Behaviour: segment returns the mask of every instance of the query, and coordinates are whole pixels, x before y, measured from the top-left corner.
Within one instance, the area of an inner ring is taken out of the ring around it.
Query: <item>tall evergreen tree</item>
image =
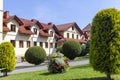
[[[1,71],[5,73],[4,76],[7,76],[7,72],[10,72],[14,70],[16,65],[16,58],[14,49],[13,45],[9,42],[4,42],[0,44],[0,68],[5,68],[5,70]]]
[[[108,8],[110,9],[104,9],[98,12],[93,19],[91,31],[90,49],[90,62],[94,69],[101,72],[105,73],[107,76],[107,80],[111,80],[111,74],[116,74],[120,73],[120,11],[117,11],[119,10],[112,8]]]

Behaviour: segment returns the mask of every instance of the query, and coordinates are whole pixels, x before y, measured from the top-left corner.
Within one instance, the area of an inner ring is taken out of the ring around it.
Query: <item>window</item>
[[[55,48],[57,48],[57,43],[55,43]]]
[[[11,40],[10,42],[11,42],[14,47],[15,47],[15,40]]]
[[[12,24],[11,25],[11,31],[14,31],[15,33],[16,29],[16,25]]]
[[[53,31],[50,31],[51,36],[53,36]]]
[[[53,43],[50,43],[50,48],[53,48]]]
[[[23,41],[21,39],[19,42],[19,47],[22,48],[23,48]]]
[[[74,34],[72,34],[72,38],[74,39]]]
[[[67,38],[69,38],[69,33],[67,33]]]
[[[40,46],[43,47],[43,42],[40,42]]]
[[[27,48],[31,47],[30,46],[30,41],[27,41]]]
[[[72,30],[74,30],[74,26],[72,26]]]
[[[37,34],[37,28],[33,28],[35,34]]]
[[[37,42],[34,41],[34,46],[37,46]]]
[[[78,35],[76,35],[77,40],[78,39]]]
[[[45,48],[48,48],[48,42],[45,42]]]

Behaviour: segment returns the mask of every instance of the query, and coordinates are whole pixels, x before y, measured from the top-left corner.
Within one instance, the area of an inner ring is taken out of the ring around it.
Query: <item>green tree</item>
[[[60,47],[59,45],[56,52],[58,52],[63,53],[62,46],[64,45],[60,45]]]
[[[72,60],[76,57],[80,55],[81,51],[81,46],[79,42],[73,40],[69,40],[71,41],[68,41],[64,43],[62,48],[63,52],[63,54],[67,57]]]
[[[44,62],[44,61],[46,57],[46,53],[44,49],[42,47],[38,46],[32,46],[34,47],[30,47],[25,53],[25,57],[26,61],[30,62],[29,63],[37,65],[43,62]]]
[[[1,71],[5,73],[4,76],[7,76],[7,72],[13,71],[15,68],[16,64],[16,60],[15,53],[13,45],[9,42],[4,42],[0,44],[0,68],[5,68],[5,70]]]
[[[82,51],[80,55],[80,56],[84,56],[88,54],[89,52],[90,45],[90,41],[89,41],[84,45],[83,46]]]
[[[90,62],[94,69],[101,72],[105,73],[107,76],[107,80],[111,80],[111,74],[116,74],[120,73],[120,11],[117,11],[119,10],[112,8],[108,8],[110,9],[104,9],[98,12],[93,19],[91,31],[90,49]]]

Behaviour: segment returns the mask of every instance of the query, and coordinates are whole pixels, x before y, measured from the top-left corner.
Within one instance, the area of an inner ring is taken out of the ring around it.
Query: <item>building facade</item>
[[[48,55],[49,55],[56,52],[56,50],[59,43],[59,46],[62,42],[63,43],[68,40],[75,40],[81,42],[79,43],[84,43],[86,40],[87,42],[86,37],[83,33],[81,29],[79,27],[75,22],[73,23],[69,23],[57,25],[55,25],[52,23],[43,23],[37,20],[33,19],[30,20],[18,17],[19,16],[13,15],[11,16],[9,13],[9,11],[3,12],[3,0],[0,0],[0,43],[3,42],[11,42],[13,44],[17,58],[19,56],[24,56],[25,53],[28,48],[34,46],[40,46],[44,48],[47,54]]]

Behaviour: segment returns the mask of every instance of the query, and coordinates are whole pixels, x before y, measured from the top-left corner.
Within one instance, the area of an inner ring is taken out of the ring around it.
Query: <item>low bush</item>
[[[34,47],[30,47],[25,53],[25,57],[26,61],[32,64],[38,65],[39,64],[43,62],[44,62],[44,61],[46,57],[46,53],[44,49],[42,47],[38,46],[32,46]]]
[[[63,52],[63,54],[71,60],[72,60],[76,57],[78,57],[81,53],[82,49],[80,43],[76,41],[72,40],[71,40],[69,41],[68,41],[64,43],[62,48]]]
[[[50,56],[49,64],[48,67],[48,71],[51,73],[61,73],[66,72],[66,71],[69,66],[68,60],[63,54],[58,52],[59,53],[55,53]]]

